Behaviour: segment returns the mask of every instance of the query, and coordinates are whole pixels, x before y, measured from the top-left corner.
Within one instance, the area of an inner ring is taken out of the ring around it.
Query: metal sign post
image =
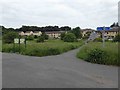
[[[105,36],[104,38],[105,31],[103,29],[102,33],[102,37],[103,45],[103,49],[105,46]]]
[[[112,28],[108,27],[104,27],[106,26],[102,27],[97,27],[97,30],[100,31],[101,31],[102,35],[102,39],[103,43],[102,46],[105,47],[105,30],[110,30]]]

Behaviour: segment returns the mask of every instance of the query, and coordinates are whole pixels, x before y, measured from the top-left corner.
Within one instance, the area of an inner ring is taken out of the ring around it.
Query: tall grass
[[[118,57],[118,43],[111,42],[107,42],[105,43],[105,47],[102,47],[102,43],[100,42],[90,42],[90,43],[86,45],[82,48],[81,49],[77,54],[78,59],[79,58],[87,61],[88,58],[91,52],[92,51],[96,49],[98,49],[104,52],[106,56],[105,55],[105,59],[101,61],[101,64],[112,65],[120,65],[119,61],[117,60],[119,60]],[[100,63],[98,62],[97,61],[96,59],[96,62],[97,63]],[[95,56],[94,54],[93,57]],[[88,60],[91,61],[93,60]],[[103,62],[105,63],[102,63]]]
[[[42,56],[55,55],[62,54],[60,53],[66,52],[73,49],[80,47],[83,43],[82,41],[78,42],[69,43],[61,41],[62,40],[49,40],[47,41],[43,42],[45,43],[37,43],[34,41],[28,41],[26,47],[26,49],[23,43],[22,45],[21,43],[20,48],[20,54],[28,55],[33,56]],[[2,52],[10,52],[12,53],[17,52],[15,53],[19,52],[19,46],[17,43],[14,48],[13,44],[3,44]]]

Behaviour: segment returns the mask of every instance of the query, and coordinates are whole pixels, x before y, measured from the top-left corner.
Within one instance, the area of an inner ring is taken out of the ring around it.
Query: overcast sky
[[[40,26],[46,26],[50,25],[54,26],[55,25],[62,26],[66,26],[77,27],[78,26],[82,28],[91,28],[96,29],[96,27],[101,26],[110,26],[113,22],[117,22],[118,20],[118,1],[120,0],[4,0],[0,1],[1,10],[0,11],[0,25],[3,25],[7,27],[19,28],[20,27],[23,25]]]

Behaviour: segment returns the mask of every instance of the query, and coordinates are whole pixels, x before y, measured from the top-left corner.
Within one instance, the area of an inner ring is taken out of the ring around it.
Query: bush
[[[115,42],[120,42],[120,34],[116,35],[116,37],[112,40]]]
[[[39,36],[37,40],[37,42],[44,42],[44,37],[43,36]]]
[[[60,38],[61,36],[61,40],[63,40],[65,36],[65,33],[61,33]]]
[[[41,36],[44,37],[45,40],[48,40],[49,38],[49,36],[45,33],[43,32]]]
[[[74,34],[72,33],[67,33],[64,38],[63,37],[64,42],[75,42],[76,40],[76,38]]]
[[[97,38],[93,41],[96,42],[102,42],[102,38]]]
[[[37,39],[39,37],[36,35],[34,35],[34,38]]]
[[[34,36],[32,35],[28,36],[27,35],[26,40],[34,40]]]
[[[3,43],[13,43],[14,42],[14,38],[18,38],[18,33],[14,32],[9,32],[3,35]]]
[[[87,56],[86,61],[94,63],[103,64],[105,64],[106,59],[107,55],[106,52],[100,49],[94,49],[90,50],[90,51]]]

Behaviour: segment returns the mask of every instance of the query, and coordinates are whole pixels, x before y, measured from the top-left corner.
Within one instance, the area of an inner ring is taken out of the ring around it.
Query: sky
[[[89,28],[96,29],[96,27],[105,26],[109,26],[115,22],[118,22],[118,4],[119,0],[1,0],[0,3],[0,25],[4,25],[6,27],[20,28],[22,25],[33,26],[40,26],[38,27],[46,26],[50,26],[48,25],[54,26],[56,25],[61,27],[62,26],[69,26],[73,28],[78,26],[81,28]]]

